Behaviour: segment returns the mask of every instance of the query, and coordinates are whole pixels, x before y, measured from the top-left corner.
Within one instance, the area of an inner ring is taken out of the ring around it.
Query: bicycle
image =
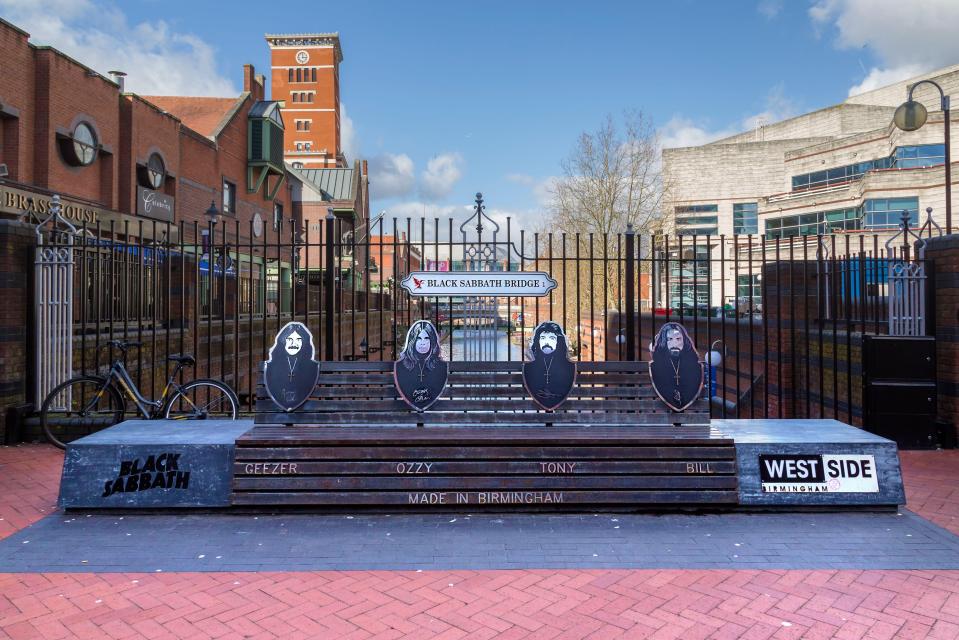
[[[71,439],[121,422],[126,412],[126,398],[131,399],[138,413],[146,419],[194,420],[199,419],[236,419],[239,406],[238,397],[227,384],[213,379],[197,379],[181,385],[174,381],[183,368],[195,365],[194,356],[176,354],[168,356],[166,360],[177,363],[159,399],[153,400],[145,397],[131,378],[120,356],[114,360],[106,376],[94,375],[77,376],[60,384],[47,395],[41,408],[41,423],[44,434],[51,443],[63,450]],[[142,343],[111,340],[99,348],[117,348],[124,357],[129,348],[140,347]]]

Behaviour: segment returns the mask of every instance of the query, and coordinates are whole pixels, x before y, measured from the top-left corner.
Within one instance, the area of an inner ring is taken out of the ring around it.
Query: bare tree
[[[569,156],[561,163],[562,175],[552,184],[550,212],[540,228],[539,255],[543,259],[549,251],[555,258],[562,252],[568,259],[552,263],[551,274],[560,284],[555,294],[554,319],[564,323],[574,343],[610,308],[623,310],[625,279],[622,257],[625,250],[624,234],[630,224],[636,234],[636,249],[645,254],[652,234],[664,232],[661,211],[667,189],[662,176],[659,141],[651,122],[641,111],[625,112],[620,124],[609,115],[594,132],[582,132]],[[649,261],[642,261],[636,273],[649,270]],[[643,296],[642,287],[638,287],[638,297]],[[639,275],[637,285],[643,280]]]
[[[662,178],[659,141],[650,120],[639,110],[624,113],[621,126],[609,115],[596,131],[581,133],[571,154],[561,163],[563,175],[553,184],[550,222],[556,228],[569,233],[614,234],[624,232],[630,223],[638,234],[658,231],[661,205],[667,190]]]

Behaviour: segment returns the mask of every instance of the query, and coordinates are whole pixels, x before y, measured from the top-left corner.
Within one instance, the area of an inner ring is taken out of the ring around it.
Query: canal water
[[[443,356],[448,360],[461,362],[467,359],[467,354],[471,360],[478,359],[477,354],[483,354],[482,360],[522,361],[522,347],[518,342],[509,340],[505,330],[482,330],[453,330],[452,341],[452,354],[450,348],[450,341],[447,335],[443,341]],[[467,348],[467,341],[471,343]]]

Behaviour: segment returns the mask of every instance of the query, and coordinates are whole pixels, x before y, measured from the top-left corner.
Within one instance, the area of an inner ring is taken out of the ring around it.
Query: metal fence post
[[[328,208],[326,220],[325,261],[326,266],[325,301],[325,360],[330,361],[334,360],[334,317],[335,297],[334,292],[335,280],[334,267],[335,263],[334,256],[334,216],[332,208]]]
[[[636,354],[635,345],[636,328],[635,307],[635,265],[634,261],[635,245],[635,233],[632,224],[628,224],[625,236],[626,241],[625,256],[625,271],[626,285],[625,289],[626,343],[626,361],[634,361]]]

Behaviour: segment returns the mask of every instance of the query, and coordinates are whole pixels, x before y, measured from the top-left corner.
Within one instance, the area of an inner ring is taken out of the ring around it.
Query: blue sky
[[[579,133],[597,127],[605,115],[639,108],[651,117],[667,145],[695,144],[748,128],[757,116],[773,121],[842,101],[853,87],[872,87],[933,68],[959,62],[959,48],[947,25],[959,25],[959,1],[925,0],[923,14],[906,16],[896,0],[612,2],[249,2],[61,0],[0,0],[0,14],[34,34],[34,42],[58,46],[100,71],[118,67],[129,72],[128,87],[141,93],[228,94],[239,90],[241,65],[248,61],[267,74],[269,59],[264,32],[339,31],[345,57],[341,70],[341,95],[349,120],[349,151],[374,163],[374,208],[401,215],[422,213],[445,215],[469,203],[477,190],[483,191],[491,209],[531,220],[543,206],[544,184],[560,172],[559,162],[569,154]]]

